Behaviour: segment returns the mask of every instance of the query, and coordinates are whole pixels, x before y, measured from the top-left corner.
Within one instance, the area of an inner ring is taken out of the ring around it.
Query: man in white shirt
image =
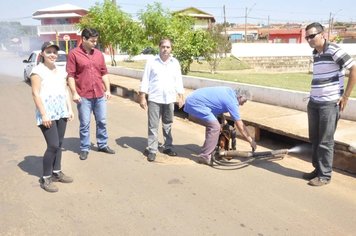
[[[147,155],[147,160],[151,162],[155,160],[158,147],[158,129],[160,118],[162,116],[162,126],[164,141],[162,152],[170,156],[176,156],[177,154],[173,149],[173,140],[171,130],[174,113],[174,103],[177,102],[180,109],[183,105],[183,95],[184,91],[181,72],[181,68],[178,60],[171,56],[172,44],[170,39],[162,39],[159,44],[159,55],[147,61],[141,83],[139,103],[144,110],[148,110],[148,146],[145,151]]]

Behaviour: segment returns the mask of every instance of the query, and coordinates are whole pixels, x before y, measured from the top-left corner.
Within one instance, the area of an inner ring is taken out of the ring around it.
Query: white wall
[[[237,57],[253,57],[276,56],[312,56],[312,48],[310,48],[309,44],[305,43],[299,44],[275,43],[233,43],[232,46],[231,54]],[[337,44],[341,47],[349,54],[355,56],[356,54],[356,44]]]

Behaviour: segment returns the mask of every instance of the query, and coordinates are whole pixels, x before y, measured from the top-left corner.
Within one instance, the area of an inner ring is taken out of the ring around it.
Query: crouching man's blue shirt
[[[184,111],[191,115],[204,121],[212,121],[217,119],[216,116],[224,113],[228,112],[233,120],[234,121],[241,120],[239,112],[239,104],[236,95],[235,91],[229,87],[222,87],[211,87],[201,88],[196,90],[186,98],[184,107]]]

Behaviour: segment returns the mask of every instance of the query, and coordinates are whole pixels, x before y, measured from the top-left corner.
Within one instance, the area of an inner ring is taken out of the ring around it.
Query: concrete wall
[[[311,56],[312,50],[309,45],[310,44],[305,43],[299,44],[275,43],[233,43],[232,46],[231,54],[238,58],[243,57],[258,57],[269,56],[267,57],[276,56]],[[356,44],[337,44],[341,47],[350,55],[356,55]]]
[[[260,72],[264,71],[266,72],[271,71],[278,72],[276,71],[283,72],[303,72],[307,73],[312,71],[312,56],[262,56],[258,57],[240,57],[240,60],[247,64],[250,68]]]
[[[258,102],[263,103],[305,111],[306,111],[309,93],[290,90],[273,88],[254,85],[233,82],[209,79],[202,78],[198,77],[188,76],[183,76],[184,87],[190,89],[195,89],[203,87],[220,86],[228,86],[234,88],[238,87],[249,90],[252,94],[252,100]],[[138,70],[119,67],[108,67],[109,73],[140,79],[142,78],[143,72],[142,70]],[[341,118],[356,121],[356,99],[350,98],[348,104],[346,108],[341,114]]]
[[[123,67],[116,67],[108,66],[108,69],[109,73],[119,75],[133,78],[141,80],[141,79],[143,75],[143,70],[131,69]]]

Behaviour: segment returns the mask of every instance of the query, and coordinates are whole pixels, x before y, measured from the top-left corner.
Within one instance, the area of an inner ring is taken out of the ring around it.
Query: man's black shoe
[[[86,160],[88,156],[88,151],[81,151],[79,156],[80,160]]]
[[[148,153],[147,158],[147,159],[149,162],[153,162],[155,160],[156,156],[156,154],[154,153]]]
[[[108,146],[106,146],[106,147],[98,149],[99,152],[103,152],[109,154],[115,154],[115,151],[113,150]]]
[[[143,152],[142,151],[143,155],[147,157],[149,153],[149,150],[146,148]]]
[[[164,152],[163,153],[168,155],[171,156],[177,156],[177,153],[175,152],[171,149],[166,149],[162,151]]]
[[[317,178],[317,171],[315,170],[311,171],[313,172],[308,173],[304,173],[302,177],[303,179],[307,180],[311,180],[315,178],[316,176]]]

